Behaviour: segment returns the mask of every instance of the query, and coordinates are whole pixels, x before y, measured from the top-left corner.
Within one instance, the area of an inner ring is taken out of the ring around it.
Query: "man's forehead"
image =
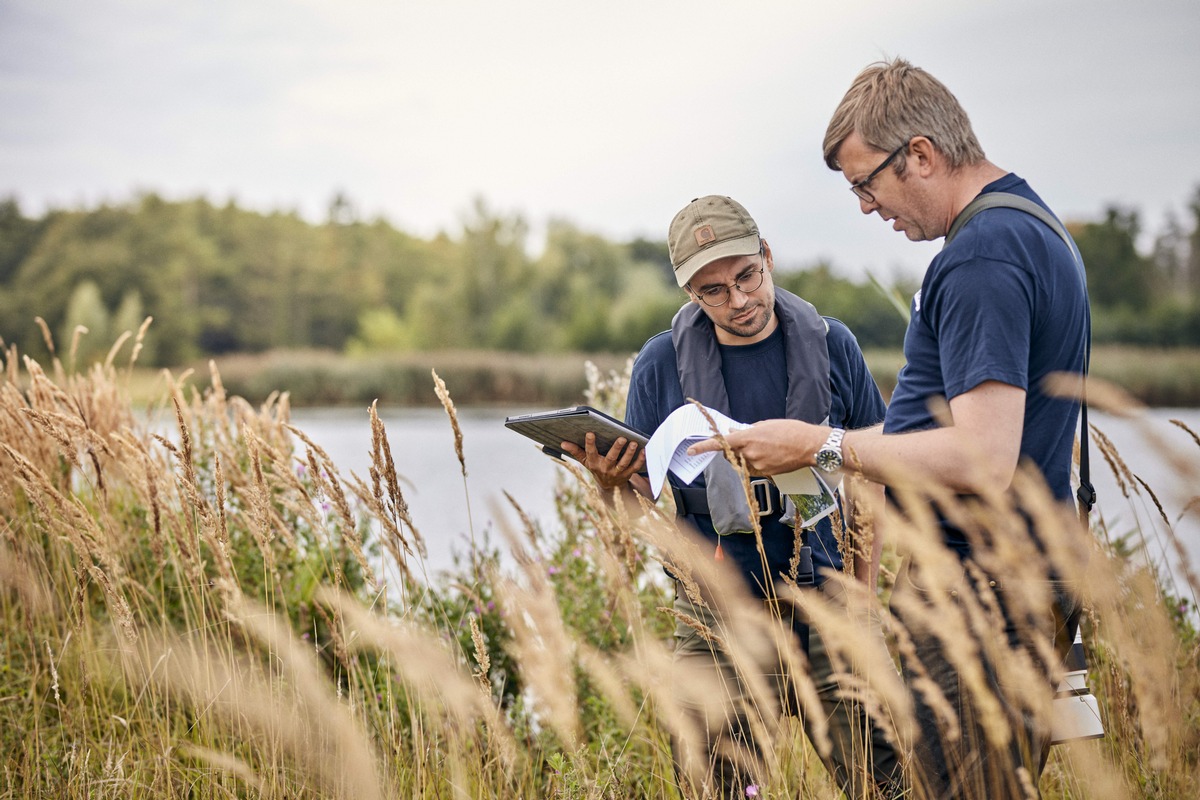
[[[874,166],[874,162],[880,152],[866,144],[858,132],[854,131],[842,142],[837,151],[837,164],[844,174],[851,175],[857,170],[869,172]]]

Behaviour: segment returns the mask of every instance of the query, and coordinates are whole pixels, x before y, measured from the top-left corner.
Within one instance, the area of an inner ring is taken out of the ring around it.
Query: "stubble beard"
[[[746,324],[718,323],[721,328],[732,335],[741,338],[751,338],[762,332],[768,325],[773,317],[773,297],[769,302],[765,302],[751,320]]]
[[[908,240],[915,242],[932,241],[944,235],[944,233],[933,234],[933,230],[937,227],[934,223],[936,219],[935,210],[935,204],[929,195],[914,190],[909,197],[908,207],[905,214],[898,218],[905,224],[902,231]]]

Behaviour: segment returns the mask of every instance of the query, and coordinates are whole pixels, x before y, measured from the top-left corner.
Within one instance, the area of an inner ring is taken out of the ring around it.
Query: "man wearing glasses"
[[[782,417],[852,429],[879,425],[886,409],[854,336],[842,322],[820,316],[808,302],[773,285],[774,255],[745,207],[730,198],[712,195],[693,200],[672,219],[667,240],[676,281],[690,299],[677,313],[670,329],[646,342],[633,365],[625,422],[652,434],[672,411],[694,398],[742,423]],[[706,538],[712,557],[736,568],[752,596],[773,602],[783,581],[823,587],[827,572],[843,570],[843,557],[829,517],[805,533],[793,526],[794,509],[768,480],[753,482],[761,529],[760,551],[740,477],[724,459],[716,459],[690,487],[669,476],[678,514]],[[683,620],[677,626],[674,660],[690,669],[707,670],[727,692],[715,723],[713,707],[691,709],[708,726],[701,754],[672,742],[679,773],[693,778],[693,789],[709,797],[698,784],[705,783],[721,797],[745,797],[757,771],[737,757],[758,753],[745,707],[755,702],[729,656]],[[898,779],[898,761],[893,748],[860,708],[841,699],[832,663],[817,629],[807,629],[788,608],[783,612],[802,645],[806,643],[810,677],[816,687],[829,728],[833,756],[826,764],[835,781],[852,797],[890,795]],[[582,462],[605,488],[632,487],[649,496],[642,452],[618,439],[609,453],[598,453],[590,437],[585,450],[563,443],[564,450]],[[873,587],[882,542],[875,541],[855,547],[852,566],[855,575]],[[679,617],[700,621],[719,636],[729,632],[707,607],[694,606],[680,587],[674,607]],[[777,703],[792,714],[800,711],[777,662],[763,666],[764,677],[778,693]],[[803,544],[811,549],[811,562],[797,556]],[[878,628],[864,627],[863,636],[881,636]],[[810,731],[812,708],[800,715]],[[869,765],[860,755],[869,750]]]
[[[829,122],[824,144],[825,163],[846,178],[863,214],[876,214],[913,241],[948,240],[931,263],[913,301],[905,345],[906,359],[881,429],[843,432],[833,426],[774,420],[728,436],[729,444],[748,459],[753,469],[770,475],[806,465],[842,466],[842,447],[846,449],[845,468],[879,482],[902,475],[925,486],[938,486],[960,496],[1005,497],[1022,462],[1036,466],[1054,498],[1070,511],[1072,450],[1080,403],[1048,394],[1044,381],[1053,373],[1084,374],[1091,331],[1084,268],[1066,231],[1025,181],[987,161],[959,102],[942,83],[904,60],[872,64],[855,79]],[[923,692],[914,693],[919,729],[914,765],[922,797],[1025,797],[1034,792],[1050,746],[1045,721],[1018,714],[1040,692],[1048,703],[1054,687],[1035,682],[1021,687],[1022,695],[974,696],[959,681],[970,666],[941,652],[935,631],[911,628],[918,659],[959,717],[957,729],[942,723]],[[1074,637],[1075,602],[1054,586],[1027,619],[1013,615],[1008,604],[1020,600],[986,564],[996,564],[993,542],[1004,536],[1015,544],[1022,531],[989,531],[975,520],[952,523],[935,505],[941,538],[963,565],[959,578],[984,591],[991,587],[1005,619],[1008,647],[1015,653],[1053,654],[1032,633],[1053,637],[1059,648]],[[981,723],[984,702],[994,708],[998,698],[1009,726],[1003,735]],[[892,605],[908,590],[928,601],[913,581],[899,583]],[[940,401],[948,402],[950,414],[934,418]],[[996,681],[993,662],[983,659],[989,681]],[[715,450],[720,446],[710,439],[695,450]],[[997,200],[1001,206],[972,212]],[[976,631],[980,643],[989,633]]]

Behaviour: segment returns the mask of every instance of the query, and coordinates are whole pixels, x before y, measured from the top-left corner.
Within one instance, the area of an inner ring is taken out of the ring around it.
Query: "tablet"
[[[597,450],[602,454],[606,454],[618,437],[644,445],[649,441],[647,436],[622,422],[590,406],[582,405],[557,410],[506,417],[505,426],[537,442],[548,455],[559,458],[564,457],[559,445],[565,441],[573,443],[581,448],[585,448],[585,433],[595,432]]]

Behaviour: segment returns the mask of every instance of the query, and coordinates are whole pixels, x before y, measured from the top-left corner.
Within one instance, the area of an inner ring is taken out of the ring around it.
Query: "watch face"
[[[816,455],[815,461],[817,467],[827,472],[832,472],[838,469],[842,466],[843,460],[841,454],[835,450],[831,449],[821,449]]]

